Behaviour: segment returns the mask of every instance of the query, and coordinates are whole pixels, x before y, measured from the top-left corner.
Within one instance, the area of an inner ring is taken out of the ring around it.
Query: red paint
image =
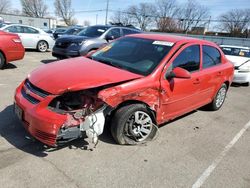
[[[18,60],[23,58],[25,53],[25,50],[18,35],[12,33],[8,33],[6,32],[0,31],[0,52],[3,53],[4,56],[6,60],[6,63],[9,63],[7,62]]]
[[[89,89],[114,83],[120,83],[102,90],[98,92],[97,97],[110,106],[116,109],[121,103],[128,102],[138,102],[147,104],[156,114],[156,120],[157,124],[163,123],[200,107],[211,102],[221,85],[225,82],[231,84],[233,77],[233,65],[227,61],[222,52],[214,43],[196,39],[164,35],[152,34],[140,34],[131,36],[171,42],[175,43],[175,45],[162,61],[153,73],[146,77],[115,68],[83,57],[65,60],[45,65],[37,69],[30,74],[29,79],[32,84],[41,89],[51,93],[51,94],[36,105],[31,104],[22,96],[21,91],[23,83],[17,88],[15,99],[16,103],[24,110],[24,121],[29,123],[28,130],[31,134],[42,142],[51,145],[55,145],[56,141],[55,137],[61,127],[68,119],[67,115],[61,115],[48,109],[48,104],[57,96],[67,91],[76,91]],[[201,45],[209,45],[218,49],[221,53],[222,59],[222,63],[216,66],[208,68],[203,70],[201,66],[199,71],[190,73],[179,68],[173,70],[177,77],[166,79],[165,74],[170,67],[172,62],[183,49],[192,44]],[[45,136],[43,139],[35,130],[42,132]],[[51,134],[54,138],[49,137]],[[33,96],[38,99],[39,97]]]

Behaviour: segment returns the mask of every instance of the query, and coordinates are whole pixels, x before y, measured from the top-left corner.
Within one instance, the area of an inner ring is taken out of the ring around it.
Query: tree
[[[74,17],[74,10],[72,8],[72,4],[71,0],[55,0],[54,4],[55,8],[55,14],[60,17],[64,21],[66,25],[71,26],[69,25],[74,25],[78,22],[77,21]]]
[[[139,25],[139,26],[142,30],[146,30],[148,26],[150,26],[154,20],[154,16],[155,8],[153,4],[147,3],[141,3],[138,5],[133,5],[129,7],[126,11],[129,16],[130,16],[133,21],[134,22]]]
[[[172,32],[177,30],[178,24],[177,26],[177,21],[173,18],[177,17],[180,10],[180,8],[176,2],[175,0],[156,0],[156,5],[155,20],[159,31],[166,32]]]
[[[247,30],[250,24],[250,9],[236,9],[229,11],[221,15],[219,18],[222,22],[222,24],[220,24],[222,30],[225,31],[229,32],[231,36],[240,36],[243,32]]]
[[[44,0],[21,0],[22,10],[23,14],[28,16],[37,17],[43,17],[48,15],[48,6],[45,4]]]
[[[182,7],[179,12],[180,26],[185,33],[189,31],[192,27],[198,27],[205,26],[206,22],[204,20],[209,18],[209,10],[205,7],[201,5],[197,2],[194,0],[188,0],[188,2],[182,6]]]
[[[7,13],[9,10],[11,6],[11,4],[9,0],[0,0],[0,13]]]
[[[116,11],[111,18],[111,23],[114,23],[115,24],[119,23],[126,26],[127,25],[133,25],[133,21],[130,15],[124,11]]]

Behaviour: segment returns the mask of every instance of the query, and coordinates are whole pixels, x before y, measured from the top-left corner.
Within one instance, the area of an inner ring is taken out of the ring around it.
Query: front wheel
[[[210,109],[211,110],[215,111],[220,109],[223,104],[225,100],[228,88],[226,84],[224,83],[219,90],[211,103],[208,105]]]
[[[112,135],[116,141],[118,143],[122,145],[134,145],[144,143],[150,140],[155,136],[157,129],[155,123],[154,117],[152,113],[145,105],[141,104],[132,104],[130,105],[124,106],[117,110],[112,119],[111,130]]]
[[[40,52],[46,52],[48,49],[48,43],[45,41],[39,41],[37,45],[37,50]]]

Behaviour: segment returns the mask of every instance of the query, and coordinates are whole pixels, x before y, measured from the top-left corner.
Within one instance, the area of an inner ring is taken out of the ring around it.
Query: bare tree
[[[133,21],[130,15],[124,11],[116,11],[111,18],[111,22],[114,23],[119,23],[123,25],[133,25]]]
[[[74,25],[78,22],[77,21],[74,17],[74,10],[72,8],[72,4],[71,0],[55,0],[54,4],[55,8],[55,14],[60,17],[64,21],[66,25]]]
[[[44,0],[21,0],[22,10],[23,14],[28,16],[39,17],[43,17],[47,15],[48,15],[48,7],[45,3]]]
[[[177,21],[173,18],[177,17],[180,10],[180,8],[175,0],[156,0],[156,5],[155,20],[159,31],[166,32],[172,32],[176,30],[177,30]]]
[[[9,10],[11,6],[11,4],[9,0],[0,0],[0,13],[7,13]]]
[[[154,16],[155,8],[153,4],[147,3],[141,3],[138,5],[133,5],[129,7],[126,11],[127,13],[135,23],[137,23],[142,30],[146,30],[148,26],[150,26],[154,20]]]
[[[222,24],[220,24],[222,30],[225,31],[229,32],[231,35],[232,36],[239,36],[244,32],[247,30],[250,25],[250,9],[235,9],[230,11],[229,11],[221,15],[219,18],[222,22]]]
[[[182,7],[178,15],[179,15],[180,19],[181,27],[185,33],[189,31],[192,27],[198,27],[205,26],[206,22],[204,20],[209,18],[209,10],[205,7],[201,5],[197,2],[194,0],[188,0],[188,2],[182,6]]]

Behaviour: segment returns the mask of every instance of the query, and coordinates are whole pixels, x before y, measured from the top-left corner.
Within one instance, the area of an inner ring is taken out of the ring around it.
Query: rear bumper
[[[52,56],[53,56],[57,58],[65,58],[76,57],[80,56],[80,52],[77,50],[71,50],[60,48],[54,47],[52,51]]]
[[[250,83],[250,72],[239,72],[239,70],[235,70],[234,73],[234,77],[233,82],[236,83]]]

